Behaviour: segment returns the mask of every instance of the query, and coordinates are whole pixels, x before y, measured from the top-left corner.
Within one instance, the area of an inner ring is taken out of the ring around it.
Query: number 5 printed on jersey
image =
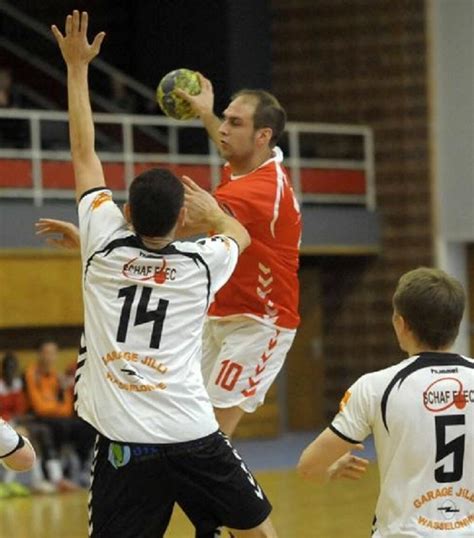
[[[443,483],[456,482],[462,479],[463,473],[465,445],[465,433],[447,442],[447,433],[448,429],[465,425],[465,415],[457,415],[435,416],[436,444],[436,464],[451,454],[453,455],[451,471],[446,471],[446,465],[438,466],[435,470],[435,480],[439,483]]]

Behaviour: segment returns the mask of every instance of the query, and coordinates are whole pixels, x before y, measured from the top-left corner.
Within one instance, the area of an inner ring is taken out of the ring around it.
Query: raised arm
[[[70,141],[76,188],[76,197],[78,202],[83,193],[93,188],[106,186],[101,163],[95,151],[95,134],[89,95],[88,78],[88,65],[99,52],[101,44],[105,36],[104,32],[97,34],[90,45],[87,39],[88,14],[75,10],[72,15],[68,15],[66,19],[64,37],[56,26],[52,25],[52,31],[57,41],[67,67],[67,76],[69,123]]]
[[[190,104],[193,110],[200,118],[210,137],[219,149],[219,135],[218,131],[222,121],[213,113],[214,100],[214,96],[212,84],[210,80],[206,78],[200,73],[198,73],[201,87],[201,92],[196,95],[191,95],[180,89],[176,90],[176,93]]]

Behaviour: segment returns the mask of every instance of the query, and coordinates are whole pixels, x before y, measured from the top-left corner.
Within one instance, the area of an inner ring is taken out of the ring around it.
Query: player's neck
[[[170,236],[162,237],[156,237],[140,236],[142,243],[148,248],[155,250],[160,250],[172,242],[174,238]]]
[[[258,168],[267,161],[272,158],[273,154],[273,150],[270,148],[264,152],[252,155],[251,157],[241,161],[233,160],[229,160],[230,168],[233,176],[240,176],[248,174]]]
[[[418,355],[422,353],[451,353],[451,346],[446,347],[439,349],[434,349],[429,346],[423,345],[416,343],[411,344],[413,345],[407,346],[406,351],[410,357],[413,356]]]

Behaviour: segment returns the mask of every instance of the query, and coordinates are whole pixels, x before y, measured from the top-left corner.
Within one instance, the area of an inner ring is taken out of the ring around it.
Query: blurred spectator
[[[47,461],[54,458],[51,434],[47,427],[29,422],[28,418],[25,414],[27,410],[27,403],[24,392],[23,382],[20,376],[18,358],[11,352],[6,352],[0,363],[0,416],[12,426],[14,426],[21,435],[29,437],[38,454],[31,470],[31,484],[34,491],[41,493],[52,493],[57,489],[45,479],[42,468],[42,460]],[[7,470],[3,478],[3,482],[0,486],[0,498],[12,496],[23,496],[30,493],[23,485],[15,481],[15,471]]]
[[[86,423],[73,415],[73,397],[72,392],[68,387],[68,379],[57,372],[56,365],[58,354],[58,346],[53,340],[45,340],[38,346],[38,361],[27,368],[25,378],[27,394],[37,423],[47,426],[51,432],[55,451],[59,456],[66,445],[73,448],[79,459],[83,476],[88,476],[87,464],[88,464],[94,437],[94,430]],[[46,466],[50,479],[65,490],[62,471],[56,462],[49,462]]]
[[[8,118],[0,118],[0,144],[2,147],[25,148],[29,143],[29,127],[27,121]],[[24,105],[22,97],[14,83],[11,70],[7,68],[0,68],[0,108],[20,108]]]
[[[19,367],[17,357],[11,352],[6,352],[2,360],[0,366],[0,414],[5,421],[9,422],[25,414],[27,407],[26,401],[23,389],[23,383],[19,373]]]
[[[0,68],[0,107],[5,108],[21,108],[23,105],[23,101],[22,97],[20,93],[16,87],[13,82],[13,78],[11,70],[7,68]]]
[[[56,364],[58,353],[58,345],[53,341],[43,341],[38,348],[38,359],[36,363],[30,365],[27,369],[25,374],[25,378],[29,400],[34,414],[39,418],[48,418],[71,417],[73,414],[73,401],[70,392],[65,390],[63,377],[56,371]]]

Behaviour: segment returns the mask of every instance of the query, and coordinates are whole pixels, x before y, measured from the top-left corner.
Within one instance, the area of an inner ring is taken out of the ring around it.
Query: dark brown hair
[[[393,297],[393,305],[395,310],[405,321],[419,342],[429,346],[433,350],[442,349],[453,343],[457,336],[465,305],[465,294],[461,284],[457,280],[440,269],[422,267],[406,273],[401,277]]]
[[[135,232],[139,235],[154,237],[163,237],[175,226],[181,209],[184,203],[184,188],[181,181],[167,169],[154,168],[144,172],[134,179],[129,189],[129,200],[131,219]]]
[[[257,89],[243,89],[232,96],[232,100],[242,97],[250,97],[256,99],[257,103],[253,118],[254,124],[254,129],[271,128],[272,132],[272,136],[269,144],[272,148],[276,145],[284,130],[286,121],[286,112],[275,96],[265,90]]]

